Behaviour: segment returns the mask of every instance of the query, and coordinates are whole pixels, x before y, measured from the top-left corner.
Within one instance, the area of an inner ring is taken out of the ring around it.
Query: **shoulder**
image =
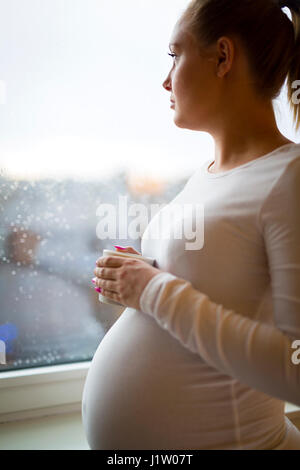
[[[300,169],[300,151],[298,155],[291,159],[287,165],[285,170],[283,173],[282,177],[288,178],[292,178],[292,179],[296,177],[297,178],[299,177]]]
[[[295,194],[300,194],[300,154],[290,160],[289,160],[282,172],[278,178],[275,182],[272,189],[270,193],[270,197],[280,197],[284,196],[287,197],[292,196]]]
[[[300,192],[300,150],[298,155],[294,156],[291,158],[287,158],[280,163],[278,170],[273,176],[274,178],[271,185],[265,201],[266,202],[270,199],[280,195],[286,194],[287,195],[294,191]]]
[[[273,183],[273,185],[262,205],[259,214],[258,220],[259,220],[261,229],[276,225],[278,232],[278,236],[283,235],[284,225],[295,228],[296,225],[300,229],[300,155],[299,155],[288,162],[281,171],[279,176]]]

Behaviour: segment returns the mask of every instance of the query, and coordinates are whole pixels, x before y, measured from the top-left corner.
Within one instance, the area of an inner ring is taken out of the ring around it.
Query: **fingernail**
[[[92,282],[95,284],[97,282],[93,279],[92,278]]]
[[[113,246],[118,249],[125,250],[126,248],[119,246]]]
[[[96,291],[100,293],[101,293],[102,289],[101,291],[101,288],[97,288],[99,287],[95,288]]]

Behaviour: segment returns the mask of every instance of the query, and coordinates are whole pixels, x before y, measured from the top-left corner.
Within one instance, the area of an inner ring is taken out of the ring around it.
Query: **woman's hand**
[[[96,278],[94,277],[95,285],[101,289],[101,294],[126,306],[140,310],[139,299],[145,287],[152,277],[161,272],[161,270],[155,268],[144,261],[139,259],[114,256],[100,257],[96,263],[97,266],[94,271]],[[133,248],[129,247],[122,251],[138,254]]]

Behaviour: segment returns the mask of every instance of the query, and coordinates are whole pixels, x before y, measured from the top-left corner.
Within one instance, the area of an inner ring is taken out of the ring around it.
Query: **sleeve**
[[[274,325],[266,324],[249,318],[215,303],[206,295],[195,289],[190,282],[166,272],[159,273],[152,278],[145,287],[140,298],[141,311],[154,317],[160,326],[166,330],[186,348],[202,357],[209,365],[251,387],[278,399],[300,406],[300,361],[295,359],[295,348],[299,348],[300,328],[300,158],[292,162],[274,185],[269,195],[262,205],[258,218],[265,244],[268,257],[272,290]]]

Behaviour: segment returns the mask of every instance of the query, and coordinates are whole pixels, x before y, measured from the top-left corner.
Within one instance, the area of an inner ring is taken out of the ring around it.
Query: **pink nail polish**
[[[101,291],[101,288],[97,288],[99,287],[95,288],[96,291],[100,293],[101,293],[102,289]]]
[[[125,250],[126,248],[119,246],[113,246],[118,249]]]
[[[94,284],[96,283],[93,278],[92,281]]]

